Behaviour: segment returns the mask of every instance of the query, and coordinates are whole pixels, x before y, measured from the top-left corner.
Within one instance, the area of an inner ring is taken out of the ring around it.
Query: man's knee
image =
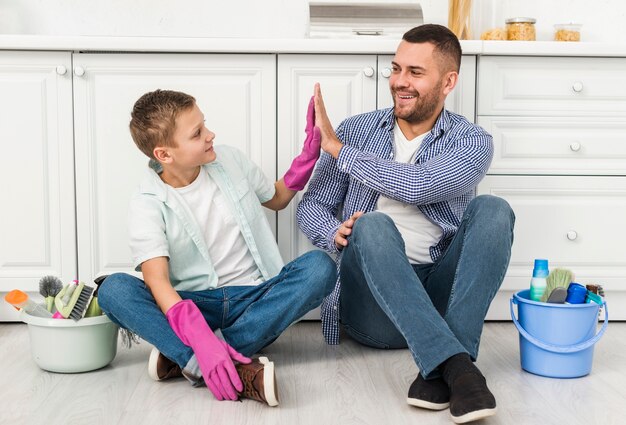
[[[491,195],[482,195],[475,197],[467,208],[471,210],[480,217],[487,219],[492,223],[498,223],[505,227],[513,228],[515,220],[515,215],[509,203],[502,198]]]
[[[397,233],[397,229],[392,219],[387,215],[381,212],[373,211],[363,215],[355,221],[352,231],[352,237],[361,239],[372,238],[377,238],[387,239],[389,231]]]

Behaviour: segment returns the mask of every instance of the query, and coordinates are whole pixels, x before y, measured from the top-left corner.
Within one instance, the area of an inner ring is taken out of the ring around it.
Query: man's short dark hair
[[[445,26],[434,24],[425,24],[412,28],[403,35],[403,40],[410,43],[430,43],[435,46],[434,51],[441,70],[443,72],[455,71],[459,73],[462,52],[460,44],[456,35]]]

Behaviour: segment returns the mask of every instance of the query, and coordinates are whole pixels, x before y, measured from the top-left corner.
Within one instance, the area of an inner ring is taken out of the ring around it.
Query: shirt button
[[[336,310],[338,309],[337,306],[333,306],[333,310],[337,311]]]
[[[344,172],[347,168],[346,164],[345,163],[342,167],[342,169]]]

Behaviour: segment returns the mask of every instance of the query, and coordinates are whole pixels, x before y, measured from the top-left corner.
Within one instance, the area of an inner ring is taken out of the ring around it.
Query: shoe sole
[[[449,407],[450,403],[449,402],[443,403],[437,403],[429,402],[424,400],[411,398],[407,398],[407,402],[409,405],[430,410],[437,410],[435,411],[443,410]]]
[[[149,377],[155,381],[161,381],[157,374],[157,366],[156,366],[160,352],[154,346],[150,354],[148,365],[148,371]]]
[[[275,372],[274,363],[269,361],[268,357],[259,357],[259,362],[264,365],[263,372],[264,391],[267,404],[273,408],[279,404],[276,390],[277,388],[275,376]]]
[[[453,421],[458,424],[466,423],[469,422],[474,421],[488,417],[496,414],[496,407],[491,409],[484,409],[472,412],[467,413],[467,414],[455,417],[456,416],[451,416]]]

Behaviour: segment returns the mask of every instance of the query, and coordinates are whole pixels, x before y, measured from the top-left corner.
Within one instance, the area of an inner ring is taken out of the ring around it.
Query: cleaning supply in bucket
[[[563,287],[566,291],[573,278],[573,274],[570,270],[566,269],[557,268],[550,271],[548,276],[546,279],[546,287],[543,295],[540,300],[542,302],[546,302],[556,288]]]
[[[566,303],[573,304],[581,304],[585,302],[587,295],[587,290],[584,286],[580,284],[575,282],[571,282],[567,289],[568,294],[566,299]]]
[[[27,294],[20,290],[15,289],[6,294],[4,298],[11,305],[18,310],[23,310],[32,316],[47,318],[52,318],[52,313],[47,310],[43,305],[38,304],[30,299]]]
[[[530,296],[532,300],[536,301],[540,301],[545,291],[547,283],[547,278],[549,274],[548,265],[548,259],[535,259],[532,277],[530,285]]]
[[[49,275],[41,278],[39,282],[39,292],[45,299],[47,311],[53,312],[54,306],[54,298],[60,291],[63,287],[63,283],[58,277]]]
[[[93,288],[86,285],[82,282],[75,280],[73,282],[67,285],[59,292],[55,298],[55,304],[57,311],[53,317],[58,318],[70,318],[76,321],[82,318],[84,312],[87,307]]]
[[[99,306],[98,299],[98,292],[100,285],[109,275],[104,275],[97,278],[93,280],[96,285],[96,289],[95,289],[91,300],[85,312],[84,318],[98,316],[103,314],[103,312]]]
[[[555,378],[574,378],[584,376],[591,372],[594,346],[606,331],[608,324],[608,308],[603,299],[604,319],[601,329],[597,331],[599,306],[596,302],[579,304],[553,304],[537,302],[530,299],[529,289],[515,293],[510,300],[510,311],[513,322],[519,332],[520,358],[522,369],[537,375]],[[513,305],[517,305],[517,316],[516,318]]]
[[[567,289],[564,287],[556,287],[550,294],[546,302],[549,303],[564,304],[567,297]]]

